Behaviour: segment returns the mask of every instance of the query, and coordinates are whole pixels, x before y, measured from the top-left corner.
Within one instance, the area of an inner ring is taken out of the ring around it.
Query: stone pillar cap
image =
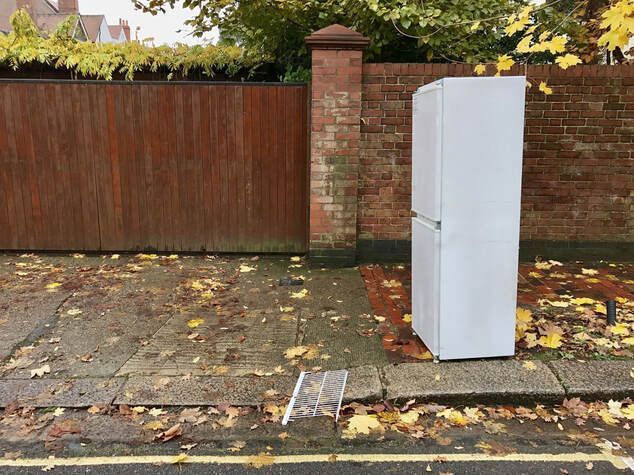
[[[304,38],[310,49],[335,49],[362,50],[371,43],[369,39],[361,34],[342,25],[335,24],[319,30]]]

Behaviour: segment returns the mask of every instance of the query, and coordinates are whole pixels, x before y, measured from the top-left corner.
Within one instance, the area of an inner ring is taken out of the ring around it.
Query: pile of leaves
[[[436,404],[417,404],[415,400],[409,401],[402,406],[396,406],[387,401],[370,405],[355,402],[341,409],[346,416],[342,433],[342,438],[353,439],[361,436],[384,434],[389,431],[397,432],[416,439],[431,438],[441,445],[448,445],[453,442],[445,433],[448,429],[481,426],[487,434],[498,434],[506,432],[506,423],[514,420],[520,422],[537,421],[557,425],[559,430],[564,430],[564,424],[570,429],[582,427],[591,422],[600,422],[613,426],[620,426],[628,431],[634,416],[634,405],[631,399],[623,401],[609,401],[585,402],[578,398],[564,399],[563,404],[549,408],[538,404],[532,408],[521,406],[485,406],[481,405],[459,408]],[[599,436],[589,431],[584,437],[599,440]],[[574,438],[578,432],[572,432],[569,437]],[[491,447],[482,447],[485,452]]]
[[[200,46],[177,45],[173,47],[167,46],[150,46],[137,42],[129,42],[118,44],[83,42],[72,38],[77,18],[71,15],[49,34],[42,33],[25,10],[18,10],[10,17],[13,31],[7,34],[0,34],[0,64],[15,70],[27,65],[38,64],[72,71],[78,77],[112,80],[115,74],[123,75],[127,80],[133,80],[136,72],[150,72],[167,71],[168,80],[175,76],[187,76],[190,71],[202,71],[203,76],[212,77],[219,71],[234,74],[241,70],[254,67],[259,63],[253,55],[247,55],[242,48],[233,45],[221,46],[212,45]]]
[[[535,270],[529,273],[529,277],[539,282],[546,280],[555,280],[560,287],[560,292],[564,292],[567,288],[590,288],[583,293],[552,293],[556,298],[545,295],[538,299],[537,305],[532,308],[517,308],[516,335],[517,348],[520,355],[544,349],[557,350],[561,357],[589,357],[600,358],[613,357],[632,358],[634,354],[634,300],[622,295],[614,298],[618,308],[616,325],[609,325],[606,316],[607,310],[604,301],[587,296],[592,293],[592,285],[602,285],[602,281],[612,282],[620,280],[615,275],[606,271],[582,267],[580,273],[570,272],[560,262],[551,260],[535,263]],[[634,283],[627,278],[623,284],[629,285]]]

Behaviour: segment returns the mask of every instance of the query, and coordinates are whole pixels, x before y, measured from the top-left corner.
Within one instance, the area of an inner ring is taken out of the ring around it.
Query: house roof
[[[112,38],[117,39],[119,39],[123,30],[121,25],[108,25]]]
[[[106,20],[105,15],[81,15],[82,21],[86,30],[87,35],[90,41],[96,42],[99,38],[101,26]]]

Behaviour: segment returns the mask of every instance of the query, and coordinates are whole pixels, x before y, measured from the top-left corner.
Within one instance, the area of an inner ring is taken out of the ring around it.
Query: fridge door
[[[412,172],[412,209],[419,215],[433,221],[441,221],[441,175],[442,135],[443,95],[442,81],[438,81],[420,88],[413,98],[413,117]]]
[[[525,78],[513,77],[452,79],[445,80],[444,89],[445,113],[443,155],[443,176],[440,326],[440,359],[447,359],[506,356],[514,354],[514,336],[519,238]]]
[[[440,240],[440,233],[433,224],[413,217],[412,222],[412,282],[416,284],[412,286],[412,326],[414,330],[426,345],[432,354],[439,355],[439,343],[438,332],[439,314],[438,310],[439,302]]]

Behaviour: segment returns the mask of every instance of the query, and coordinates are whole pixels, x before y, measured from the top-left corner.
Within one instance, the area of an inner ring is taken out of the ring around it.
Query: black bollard
[[[607,324],[610,325],[615,325],[616,323],[616,304],[615,300],[607,300],[606,302]]]

